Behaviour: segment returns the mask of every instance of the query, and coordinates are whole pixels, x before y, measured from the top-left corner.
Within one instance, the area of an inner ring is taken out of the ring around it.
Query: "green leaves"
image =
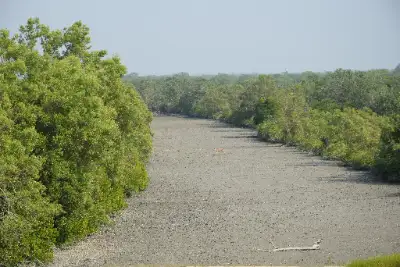
[[[152,118],[151,114],[136,91],[120,79],[127,71],[118,58],[104,59],[105,51],[89,51],[90,46],[89,29],[79,21],[62,30],[51,31],[47,26],[40,24],[38,19],[29,19],[26,26],[21,26],[19,35],[10,38],[8,31],[2,30],[0,36],[0,56],[2,61],[0,71],[0,265],[12,266],[23,261],[46,261],[52,259],[52,249],[55,244],[68,243],[97,230],[100,225],[107,222],[109,214],[125,206],[124,196],[146,188],[148,181],[145,165],[152,149],[150,125]],[[38,43],[43,47],[42,55],[36,49]]]
[[[380,142],[380,147],[379,154],[377,158],[376,171],[383,179],[388,180],[400,180],[400,114],[397,114],[390,117],[390,122],[383,127],[382,134]]]
[[[0,197],[1,201],[0,210],[0,263],[11,266],[18,262],[25,260],[33,260],[38,259],[47,260],[52,258],[52,254],[51,250],[54,244],[57,232],[53,227],[53,218],[60,210],[60,206],[55,203],[50,203],[49,199],[44,195],[45,188],[39,181],[39,173],[43,163],[42,158],[32,154],[34,147],[40,144],[40,135],[31,127],[24,128],[17,125],[10,118],[5,109],[8,107],[2,105],[0,109],[0,120],[1,124],[0,139]]]

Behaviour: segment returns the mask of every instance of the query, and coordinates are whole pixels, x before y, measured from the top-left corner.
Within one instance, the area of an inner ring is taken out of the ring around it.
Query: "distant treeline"
[[[258,130],[259,136],[269,141],[278,142],[296,146],[327,158],[339,160],[356,168],[370,169],[385,180],[399,180],[400,170],[400,66],[393,70],[384,70],[357,71],[338,69],[334,72],[320,73],[307,72],[296,74],[287,73],[271,75],[236,75],[220,74],[213,76],[190,76],[185,73],[168,76],[139,76],[135,74],[128,75],[124,78],[126,82],[132,83],[152,111],[183,114],[191,116],[216,119],[238,125],[254,127]]]
[[[13,36],[6,30],[0,30],[0,266],[14,266],[22,262],[45,262],[53,258],[53,246],[72,242],[97,230],[99,226],[109,220],[109,215],[125,206],[125,196],[146,187],[148,180],[145,167],[152,148],[150,125],[152,115],[138,93],[120,79],[127,71],[117,57],[105,59],[106,51],[89,51],[90,46],[89,29],[79,21],[62,30],[51,30],[36,19],[29,19],[26,25],[20,27],[19,33]]]

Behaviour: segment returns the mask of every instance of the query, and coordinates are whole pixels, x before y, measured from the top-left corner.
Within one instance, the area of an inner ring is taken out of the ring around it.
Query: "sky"
[[[331,71],[338,68],[364,70],[385,68],[392,69],[400,62],[400,1],[396,0],[140,0],[70,0],[66,1],[54,0],[0,0],[0,28],[7,28],[14,34],[20,25],[25,24],[29,17],[39,17],[41,23],[48,25],[53,29],[61,29],[80,20],[90,28],[93,49],[106,49],[110,55],[119,55],[130,72],[135,72],[141,75],[158,75],[185,72],[193,74],[242,73],[270,73],[316,71]]]

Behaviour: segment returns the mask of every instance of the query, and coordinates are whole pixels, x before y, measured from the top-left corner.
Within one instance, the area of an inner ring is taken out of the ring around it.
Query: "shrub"
[[[333,111],[331,118],[328,123],[328,136],[329,144],[324,153],[330,157],[341,160],[356,167],[372,167],[375,163],[375,159],[379,151],[379,145],[382,127],[387,124],[387,118],[379,116],[370,110],[359,110],[352,108],[346,108],[342,111],[338,110]]]
[[[127,71],[116,56],[105,60],[106,51],[89,51],[89,29],[79,21],[61,31],[51,31],[47,26],[40,24],[38,19],[29,19],[27,25],[21,27],[18,35],[10,37],[8,31],[0,30],[0,57],[3,62],[0,66],[0,244],[0,265],[14,265],[23,261],[49,261],[52,257],[52,249],[55,244],[69,243],[96,231],[101,224],[108,222],[110,214],[126,206],[124,197],[147,187],[148,179],[145,167],[152,149],[150,125],[152,115],[136,91],[120,79]],[[36,50],[38,39],[43,53]]]
[[[377,157],[376,167],[375,172],[379,175],[385,180],[400,180],[400,115],[398,114],[391,117],[391,122],[388,126],[384,128],[381,136],[380,145],[380,149],[379,154]]]
[[[388,255],[373,257],[366,259],[361,259],[353,260],[345,266],[350,267],[399,267],[400,265],[400,254],[391,254],[393,255]]]

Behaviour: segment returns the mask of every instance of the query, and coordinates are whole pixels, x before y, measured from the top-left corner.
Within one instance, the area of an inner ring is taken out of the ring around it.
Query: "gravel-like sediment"
[[[156,117],[152,125],[154,132],[154,152],[148,168],[151,182],[147,190],[129,199],[129,207],[115,218],[115,224],[67,249],[56,251],[53,266],[124,266],[132,264],[227,265],[310,265],[339,264],[355,258],[400,252],[400,186],[371,182],[366,173],[341,167],[336,163],[303,153],[295,149],[258,141],[253,130],[230,127],[225,124],[209,120],[172,117]],[[272,252],[273,244],[279,247],[296,246],[312,246],[317,239],[322,239],[320,250],[304,251]],[[223,153],[215,152],[213,148],[224,148]]]

